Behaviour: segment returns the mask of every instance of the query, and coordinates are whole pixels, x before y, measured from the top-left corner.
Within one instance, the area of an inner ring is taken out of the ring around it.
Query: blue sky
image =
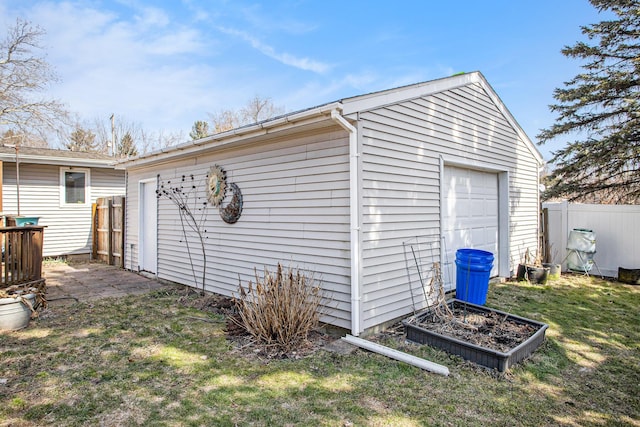
[[[50,95],[64,102],[84,119],[107,118],[113,113],[150,131],[183,132],[186,139],[194,121],[208,119],[207,113],[239,108],[255,95],[269,98],[289,112],[351,96],[448,76],[461,71],[481,71],[534,143],[540,129],[550,126],[555,121],[547,106],[553,102],[552,91],[577,74],[581,63],[563,56],[559,49],[583,39],[579,26],[599,22],[607,17],[598,13],[587,0],[520,0],[396,1],[273,1],[267,2],[187,0],[158,2],[149,0],[65,1],[0,0],[0,29],[4,35],[17,16],[31,21],[48,31],[43,41],[49,62],[62,80],[50,88]],[[567,140],[560,139],[539,148],[546,159]]]

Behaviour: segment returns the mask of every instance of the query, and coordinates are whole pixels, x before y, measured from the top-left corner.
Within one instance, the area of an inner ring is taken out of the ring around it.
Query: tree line
[[[132,157],[183,142],[185,137],[183,132],[150,132],[135,122],[115,114],[94,119],[90,121],[80,119],[79,115],[69,112],[61,101],[44,97],[48,88],[59,80],[49,63],[43,58],[41,40],[45,33],[42,28],[26,20],[18,18],[13,26],[9,28],[5,38],[0,43],[0,142],[4,145],[18,145],[36,147],[50,147],[55,140],[66,150],[109,154],[119,158]],[[209,114],[209,121],[196,121],[190,135],[196,139],[254,122],[267,119],[284,112],[283,108],[275,106],[269,98],[262,98],[256,95],[240,110],[223,110]]]
[[[553,153],[549,166],[550,172],[542,178],[547,188],[541,197],[546,200],[562,198],[572,201],[599,203],[640,203],[640,0],[589,0],[594,9],[613,18],[581,27],[587,39],[560,50],[566,57],[583,61],[583,71],[554,91],[553,96],[557,102],[549,107],[556,115],[555,123],[538,134],[539,145],[560,137],[574,138],[561,149]],[[182,135],[147,132],[139,126],[120,117],[96,119],[92,124],[82,123],[58,101],[39,97],[57,77],[43,57],[37,55],[44,30],[19,18],[0,45],[0,138],[6,145],[18,142],[25,145],[46,146],[52,135],[56,135],[69,150],[106,152],[113,140],[112,152],[119,157],[128,157],[181,142]],[[284,108],[275,106],[270,99],[254,96],[240,110],[222,110],[209,114],[208,120],[195,121],[189,134],[192,139],[199,139],[245,125],[269,119],[284,113]]]

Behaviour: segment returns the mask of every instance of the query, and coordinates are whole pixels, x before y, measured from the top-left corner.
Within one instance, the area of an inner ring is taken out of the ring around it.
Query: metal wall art
[[[211,204],[216,207],[220,206],[221,203],[225,196],[226,192],[226,173],[219,165],[215,165],[210,168],[208,180],[208,199]]]
[[[209,202],[214,206],[219,207],[219,213],[223,221],[230,224],[237,222],[241,215],[243,204],[243,198],[240,188],[234,183],[227,184],[227,178],[226,173],[219,165],[215,165],[210,168],[207,189]],[[231,201],[225,206],[221,206],[227,193],[227,187],[231,190]]]

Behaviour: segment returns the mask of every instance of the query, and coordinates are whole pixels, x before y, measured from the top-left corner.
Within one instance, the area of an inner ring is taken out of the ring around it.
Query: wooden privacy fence
[[[43,226],[20,226],[18,227],[0,227],[0,232],[2,244],[2,256],[1,267],[0,288],[6,288],[16,285],[26,285],[34,287],[39,287],[45,284],[42,275],[42,264]]]
[[[108,264],[124,268],[124,228],[125,196],[112,196],[97,199],[95,204],[93,204],[93,240],[92,257]]]

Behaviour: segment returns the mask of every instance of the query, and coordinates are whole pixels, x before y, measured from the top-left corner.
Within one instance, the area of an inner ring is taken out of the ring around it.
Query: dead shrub
[[[260,280],[256,269],[255,276],[255,285],[250,281],[245,289],[240,282],[239,289],[240,295],[236,299],[236,305],[242,327],[260,344],[274,347],[279,351],[286,353],[293,350],[307,340],[309,333],[318,327],[323,294],[319,284],[314,278],[314,273],[291,268],[285,272],[279,263],[275,274],[271,274],[265,266],[264,277]]]

